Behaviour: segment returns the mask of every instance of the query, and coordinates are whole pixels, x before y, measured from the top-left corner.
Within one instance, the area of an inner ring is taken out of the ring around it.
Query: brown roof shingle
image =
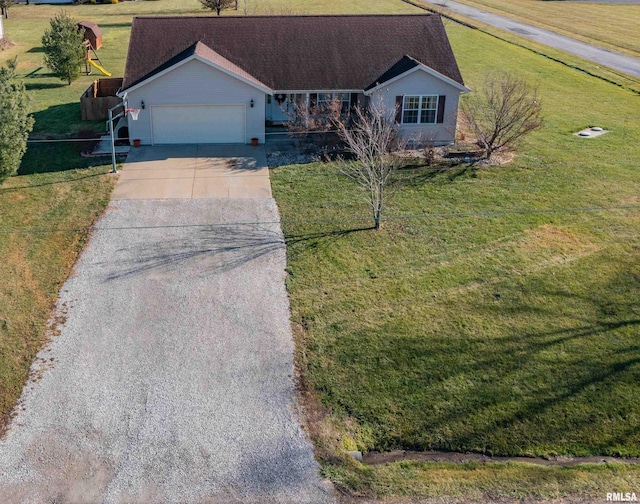
[[[461,84],[463,81],[439,15],[355,15],[351,16],[161,17],[135,17],[133,23],[123,85],[126,89],[144,80],[199,41],[218,56],[274,90],[298,90],[367,89],[406,65],[408,56]]]
[[[194,44],[177,55],[168,60],[138,81],[147,79],[163,71],[192,56],[197,56],[218,66],[259,87],[268,88],[265,84],[259,81],[254,77],[235,65],[201,42],[199,41]]]

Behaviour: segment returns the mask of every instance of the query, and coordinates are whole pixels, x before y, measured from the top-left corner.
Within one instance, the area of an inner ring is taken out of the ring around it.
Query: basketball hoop
[[[126,109],[125,113],[130,115],[132,119],[132,120],[136,121],[138,120],[138,116],[140,112],[140,109],[138,108],[128,108],[130,109]]]

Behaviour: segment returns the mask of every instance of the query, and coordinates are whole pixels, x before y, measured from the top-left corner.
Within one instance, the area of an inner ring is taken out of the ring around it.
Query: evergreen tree
[[[81,66],[87,57],[83,37],[83,31],[78,29],[77,24],[72,18],[62,11],[50,20],[50,28],[43,34],[42,43],[45,55],[44,60],[48,68],[58,77],[69,84],[80,76]]]
[[[35,121],[28,113],[28,98],[24,83],[15,81],[15,73],[16,63],[14,59],[7,67],[0,68],[0,184],[9,177],[16,174],[27,146],[26,141]]]

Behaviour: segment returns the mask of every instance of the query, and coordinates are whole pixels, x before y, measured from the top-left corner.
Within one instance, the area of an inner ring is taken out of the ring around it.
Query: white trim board
[[[205,64],[217,70],[267,94],[273,94],[273,90],[263,85],[262,86],[231,71],[206,59],[194,54],[167,68],[132,86],[123,91],[117,93],[118,96],[122,97],[124,93],[130,92],[136,90],[178,68],[191,61],[196,60]]]
[[[416,66],[403,73],[396,76],[364,92],[365,95],[370,96],[375,92],[386,87],[392,83],[405,77],[417,71],[422,71],[447,83],[463,93],[471,92],[471,89],[468,88],[423,64],[419,63]]]

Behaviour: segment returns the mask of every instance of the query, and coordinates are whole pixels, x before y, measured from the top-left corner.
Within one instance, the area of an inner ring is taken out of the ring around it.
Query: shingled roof
[[[362,90],[370,88],[420,63],[463,86],[463,81],[439,15],[421,15],[296,16],[190,17],[135,17],[133,23],[123,85],[123,90],[130,88],[187,56],[206,49],[196,45],[199,41],[220,61],[225,61],[236,70],[275,90]]]
[[[175,65],[180,62],[196,56],[243,79],[257,87],[268,88],[266,85],[259,81],[249,74],[201,42],[199,41],[194,44],[177,55],[173,57],[161,65],[145,76],[142,80],[145,80]]]

